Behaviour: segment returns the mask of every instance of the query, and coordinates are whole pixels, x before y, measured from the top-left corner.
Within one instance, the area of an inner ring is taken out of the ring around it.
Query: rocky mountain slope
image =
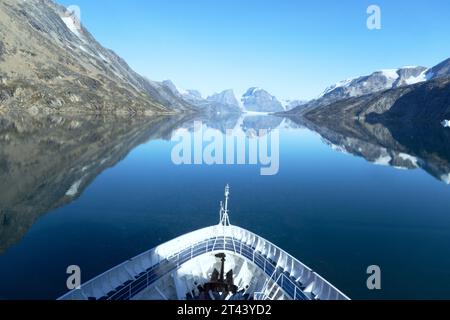
[[[444,61],[432,68],[427,71],[427,77],[431,79],[435,79],[447,76],[450,76],[450,58]]]
[[[342,81],[326,89],[318,98],[296,108],[292,110],[291,114],[305,114],[317,108],[323,108],[345,100],[378,93],[387,90],[401,88],[442,78],[450,75],[450,58],[434,67],[428,69],[424,67],[405,67],[398,69],[383,70],[375,72],[370,75]]]
[[[416,83],[421,82],[426,80],[426,72],[427,68],[423,67],[408,67],[399,69],[378,71],[368,76],[364,76],[354,79],[347,80],[334,85],[326,89],[324,93],[320,96],[321,103],[328,103],[347,98],[360,96],[388,89],[395,88]]]
[[[397,88],[359,97],[346,99],[333,103],[327,106],[313,109],[304,114],[305,117],[313,121],[318,120],[331,122],[337,119],[350,118],[367,119],[367,120],[380,122],[387,121],[431,121],[439,123],[446,119],[450,119],[450,77],[440,78],[426,82],[404,87]]]
[[[81,24],[75,14],[49,0],[1,0],[0,5],[0,108],[25,108],[33,113],[52,113],[59,112],[82,113],[169,113],[194,110],[193,106],[176,96],[164,84],[150,81],[133,71],[126,62],[112,51],[101,46]]]

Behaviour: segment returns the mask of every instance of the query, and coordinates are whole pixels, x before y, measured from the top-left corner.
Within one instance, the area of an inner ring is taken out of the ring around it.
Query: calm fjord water
[[[146,137],[104,169],[99,169],[73,200],[56,204],[30,225],[15,225],[13,231],[24,235],[0,252],[0,299],[55,299],[66,291],[66,268],[70,265],[80,265],[84,281],[142,252],[184,233],[218,223],[218,211],[225,184],[231,184],[231,222],[261,235],[284,249],[315,270],[353,299],[450,298],[450,186],[422,169],[406,170],[387,164],[386,157],[377,157],[377,165],[363,158],[362,147],[355,148],[362,154],[353,155],[342,146],[332,145],[316,133],[303,127],[284,124],[280,128],[280,170],[276,176],[260,176],[260,166],[244,165],[188,165],[176,166],[171,159],[171,152],[176,143],[169,140],[171,131]],[[368,291],[366,268],[371,265],[380,265],[382,272],[382,291]],[[0,230],[16,220],[5,217]],[[422,162],[421,168],[430,168]],[[14,214],[22,214],[19,208]],[[98,161],[94,167],[104,163]]]

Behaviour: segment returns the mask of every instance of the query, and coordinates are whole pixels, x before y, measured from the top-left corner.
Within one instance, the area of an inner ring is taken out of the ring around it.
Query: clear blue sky
[[[73,0],[57,0],[64,5],[78,5],[81,9],[81,21],[103,45],[116,51],[138,72],[154,80],[172,79],[180,87],[198,89],[205,95],[233,87],[239,95],[250,86],[261,86],[280,98],[313,98],[331,84],[341,80],[360,75],[368,74],[375,70],[412,65],[432,66],[450,56],[450,0],[318,0],[314,1],[288,0]],[[378,4],[382,10],[382,30],[371,31],[366,28],[366,10],[370,4]]]

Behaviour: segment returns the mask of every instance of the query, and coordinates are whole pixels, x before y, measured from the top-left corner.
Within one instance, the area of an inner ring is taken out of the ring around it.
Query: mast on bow
[[[220,205],[220,222],[219,224],[223,226],[230,226],[229,213],[228,206],[228,202],[230,193],[230,189],[229,185],[226,185],[225,190],[225,202],[221,202]]]

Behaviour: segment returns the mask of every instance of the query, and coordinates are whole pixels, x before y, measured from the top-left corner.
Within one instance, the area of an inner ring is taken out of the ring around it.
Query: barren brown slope
[[[141,113],[154,114],[179,112],[193,110],[189,104],[175,96],[163,84],[147,80],[135,72],[118,56],[110,50],[103,48],[77,20],[75,16],[68,13],[65,8],[56,4],[49,0],[0,0],[0,109],[22,108],[34,113]],[[76,26],[76,29],[69,29],[67,22]]]

